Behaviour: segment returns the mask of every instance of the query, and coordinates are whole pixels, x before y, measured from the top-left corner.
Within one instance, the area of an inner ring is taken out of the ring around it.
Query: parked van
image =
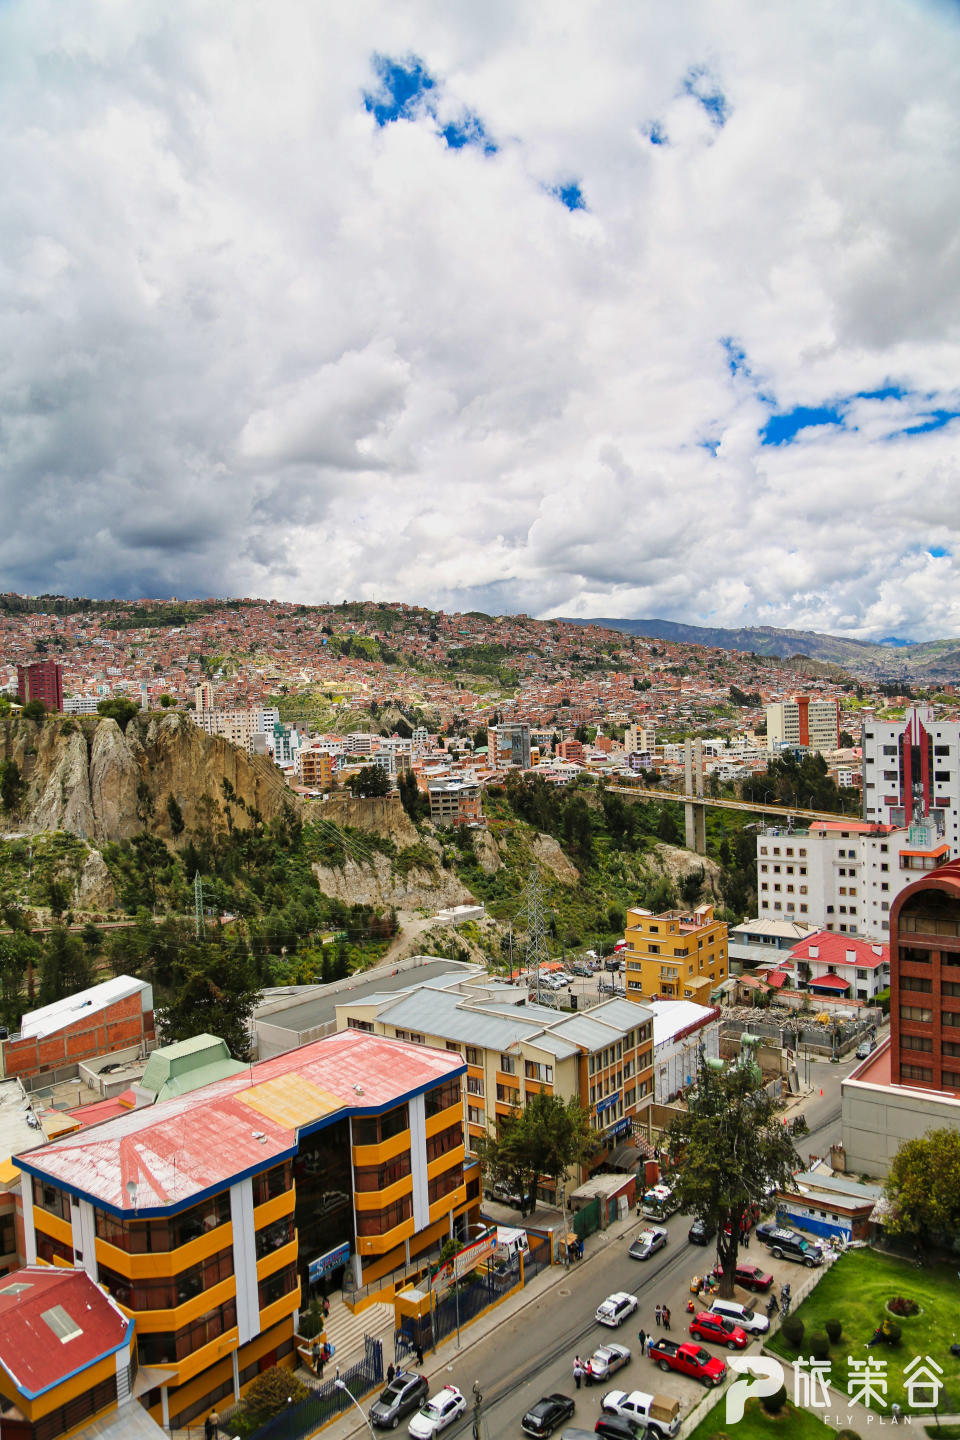
[[[495,1253],[496,1261],[500,1263],[509,1263],[513,1261],[518,1261],[521,1254],[525,1256],[529,1255],[529,1245],[526,1231],[521,1228],[498,1226]]]
[[[715,1299],[710,1308],[713,1313],[731,1321],[746,1331],[749,1335],[766,1333],[769,1329],[770,1323],[767,1316],[758,1312],[755,1308],[731,1300]]]

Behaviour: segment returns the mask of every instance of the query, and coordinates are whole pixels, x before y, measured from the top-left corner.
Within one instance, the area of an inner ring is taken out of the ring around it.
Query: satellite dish
[[[131,1204],[135,1205],[138,1191],[138,1185],[135,1180],[130,1179],[125,1182],[125,1188]]]

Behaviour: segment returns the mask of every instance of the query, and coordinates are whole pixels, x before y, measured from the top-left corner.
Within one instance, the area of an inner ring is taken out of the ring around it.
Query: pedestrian
[[[209,1419],[211,1430],[211,1436],[215,1440],[219,1433],[221,1421],[219,1414],[215,1408],[210,1412]]]
[[[658,1328],[662,1323],[662,1306],[658,1303],[655,1310],[655,1321]]]
[[[325,1319],[329,1317],[330,1307],[328,1296],[324,1296],[322,1303],[323,1314]]]
[[[664,1329],[669,1330],[670,1328],[670,1311],[667,1306],[663,1306],[662,1313],[662,1321]]]
[[[573,1376],[576,1389],[579,1391],[581,1387],[583,1372],[580,1356],[576,1355],[574,1360],[573,1367]]]
[[[396,1372],[395,1367],[392,1363],[388,1365],[387,1372],[387,1380],[388,1386],[394,1380]]]
[[[742,1244],[744,1249],[749,1249],[750,1243],[750,1233],[749,1229],[746,1229],[743,1234]]]
[[[424,1362],[423,1352],[421,1343],[417,1343],[415,1352],[416,1354],[416,1362],[418,1366],[423,1366]]]
[[[213,1440],[213,1428],[211,1416],[209,1414],[204,1421],[204,1430],[205,1440]]]
[[[341,1377],[340,1368],[338,1364],[335,1369],[335,1375],[334,1380],[335,1386],[339,1384]]]
[[[645,1352],[646,1338],[645,1331],[641,1328],[638,1333],[638,1338],[641,1358]]]

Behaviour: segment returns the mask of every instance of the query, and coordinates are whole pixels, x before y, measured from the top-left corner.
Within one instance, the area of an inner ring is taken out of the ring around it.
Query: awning
[[[654,1158],[654,1146],[650,1144],[641,1136],[633,1140],[620,1145],[608,1156],[607,1163],[615,1169],[626,1172],[632,1171],[638,1168],[645,1160]]]
[[[849,989],[850,982],[839,975],[826,975],[810,980],[809,987],[810,991],[825,990],[839,992]]]

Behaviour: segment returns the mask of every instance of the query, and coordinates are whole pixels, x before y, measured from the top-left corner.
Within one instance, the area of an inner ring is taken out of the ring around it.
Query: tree
[[[668,1131],[668,1151],[679,1166],[675,1188],[682,1210],[699,1215],[717,1229],[717,1254],[722,1270],[719,1293],[726,1298],[734,1297],[734,1278],[743,1222],[762,1201],[769,1184],[785,1185],[797,1164],[795,1150],[777,1111],[778,1106],[763,1087],[757,1066],[740,1064],[720,1070],[707,1063],[701,1053],[696,1085],[689,1096],[687,1111],[673,1120]]]
[[[41,959],[39,1003],[46,1005],[87,988],[93,983],[93,973],[89,957],[79,939],[60,924],[53,926],[46,939]]]
[[[838,742],[840,748],[853,748],[856,742],[849,731],[844,730],[839,733]]]
[[[109,697],[98,702],[97,711],[102,717],[114,719],[123,731],[129,722],[138,712],[139,707],[132,701],[124,697]]]
[[[163,693],[160,697],[160,704],[161,708],[166,709],[176,706],[176,700],[167,693]]]
[[[0,804],[7,813],[16,813],[19,807],[23,791],[23,783],[18,765],[14,760],[4,760],[0,765]]]
[[[167,797],[166,808],[172,836],[176,839],[184,832],[185,824],[181,808],[175,796],[171,792]]]
[[[484,1171],[495,1179],[506,1180],[522,1200],[521,1213],[535,1208],[540,1179],[547,1178],[558,1184],[570,1166],[584,1164],[599,1146],[599,1139],[590,1127],[589,1115],[574,1097],[567,1101],[541,1091],[530,1099],[523,1110],[516,1109],[501,1118],[497,1136],[478,1137],[476,1148]]]
[[[47,713],[47,708],[44,702],[40,699],[33,699],[28,701],[22,706],[21,713],[23,717],[30,720],[43,721]]]
[[[243,942],[234,941],[225,946],[194,944],[185,946],[176,964],[172,992],[158,1019],[157,1026],[163,1044],[189,1039],[198,1034],[212,1034],[225,1040],[234,1059],[249,1059],[250,1045],[249,1021],[260,998],[260,989]]]
[[[29,965],[37,961],[39,954],[39,945],[32,937],[20,931],[7,935],[0,935],[0,1022],[12,1030],[17,1030],[22,1009],[21,1003],[23,982]]]
[[[928,1132],[923,1138],[906,1141],[898,1150],[884,1184],[892,1212],[884,1226],[890,1233],[910,1236],[922,1245],[940,1234],[954,1234],[960,1224],[960,1132],[946,1127]]]
[[[386,796],[391,788],[390,779],[386,772],[381,766],[374,765],[363,767],[349,776],[346,782],[347,786],[357,798],[379,797]]]

